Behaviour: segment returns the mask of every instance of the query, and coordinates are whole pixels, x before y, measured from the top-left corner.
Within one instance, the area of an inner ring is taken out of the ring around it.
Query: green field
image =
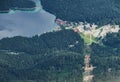
[[[90,38],[90,34],[88,35],[86,35],[82,33],[80,33],[81,38],[83,38],[86,45],[91,45],[93,43],[98,43],[98,39],[92,35],[91,36],[91,41]]]

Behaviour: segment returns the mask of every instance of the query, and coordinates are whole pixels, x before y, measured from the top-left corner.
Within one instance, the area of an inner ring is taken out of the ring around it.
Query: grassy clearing
[[[81,38],[83,38],[85,43],[85,44],[90,45],[94,42],[94,43],[98,43],[98,39],[96,38],[92,35],[91,36],[91,41],[90,38],[90,34],[86,34],[86,35],[82,33],[80,33]]]

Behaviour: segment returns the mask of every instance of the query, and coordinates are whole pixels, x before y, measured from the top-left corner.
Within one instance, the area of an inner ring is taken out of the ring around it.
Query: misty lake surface
[[[45,32],[50,31],[56,27],[57,27],[57,25],[54,21],[56,17],[53,15],[43,10],[39,0],[33,0],[36,4],[37,6],[35,10],[33,11],[12,11],[8,13],[0,14],[0,38],[6,37],[21,36],[29,36],[27,37],[33,36],[37,34],[41,34]]]

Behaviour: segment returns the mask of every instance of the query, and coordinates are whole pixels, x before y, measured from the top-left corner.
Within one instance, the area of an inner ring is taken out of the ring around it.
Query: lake
[[[54,21],[56,17],[53,15],[43,10],[39,0],[34,0],[32,1],[36,1],[35,2],[37,6],[35,10],[33,11],[11,11],[8,13],[0,14],[0,38],[6,37],[21,36],[27,36],[29,37],[37,34],[41,34],[45,32],[50,31],[56,27],[57,27],[57,25]]]

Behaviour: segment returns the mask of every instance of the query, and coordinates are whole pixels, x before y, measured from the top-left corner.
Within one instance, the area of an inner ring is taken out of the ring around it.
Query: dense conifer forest
[[[55,82],[60,81],[65,82],[65,81],[69,82],[73,82],[73,80],[76,82],[82,82],[82,76],[84,63],[85,47],[83,39],[78,34],[71,30],[61,30],[63,31],[54,32],[50,32],[43,34],[39,36],[38,35],[31,37],[26,37],[18,36],[11,38],[5,38],[0,40],[0,81],[3,82],[17,82],[15,81],[22,82],[50,82]],[[119,44],[119,33],[115,33],[117,34],[109,34],[103,39],[103,43],[102,45],[94,43],[90,45],[91,51],[91,62],[94,66],[98,67],[94,70],[95,79],[94,77],[95,82],[99,82],[99,81],[103,82],[107,82],[108,81],[112,82],[112,79],[119,77],[120,63],[119,64],[120,58],[119,49],[118,45],[115,46],[109,45],[113,43],[112,42],[117,40]],[[106,43],[106,42],[111,40],[111,42],[111,43],[107,44]],[[112,40],[109,38],[116,38]],[[70,45],[74,45],[75,46],[70,46]],[[109,36],[113,36],[113,37],[109,37]]]
[[[94,77],[95,75],[93,82],[119,82],[120,80],[120,31],[117,33],[109,33],[102,39],[97,43],[93,43],[88,46],[89,45],[86,45],[84,40],[80,35],[80,33],[75,32],[72,30],[67,30],[63,29],[60,31],[54,31],[45,33],[40,35],[36,35],[32,37],[26,37],[20,36],[8,37],[1,39],[0,40],[0,82],[82,82],[83,77],[84,65],[84,58],[86,54],[90,54],[91,56],[91,64],[96,67],[94,71],[93,72]],[[98,25],[115,24],[119,24],[120,26],[120,1],[118,0],[40,0],[42,5],[44,9],[50,13],[63,20],[76,23],[79,22],[83,22],[94,23]],[[34,8],[36,4],[29,0],[0,0],[0,12],[3,11],[8,11],[8,13],[10,9],[14,10],[24,8]]]
[[[29,0],[0,0],[0,12],[9,12],[9,10],[18,10],[24,8],[34,8],[35,7],[35,3],[33,1]]]
[[[43,9],[44,9],[49,12],[53,14],[58,18],[59,18],[63,20],[75,22],[80,22],[78,21],[82,22],[95,23],[99,25],[112,24],[120,24],[120,1],[118,0],[41,0],[41,5],[42,3]]]

